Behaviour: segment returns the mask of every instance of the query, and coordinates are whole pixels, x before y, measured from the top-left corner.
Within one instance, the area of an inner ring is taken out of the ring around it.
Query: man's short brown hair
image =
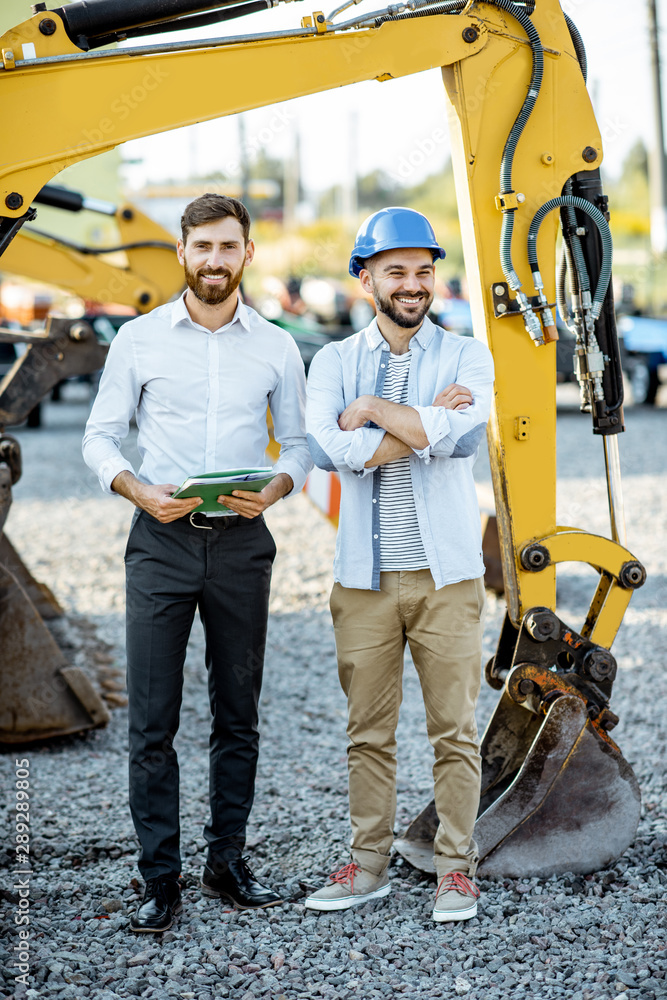
[[[187,205],[181,218],[182,241],[185,246],[189,232],[195,227],[227,217],[235,217],[241,225],[245,244],[249,241],[250,217],[246,208],[240,200],[230,197],[213,193],[206,193],[191,202]]]

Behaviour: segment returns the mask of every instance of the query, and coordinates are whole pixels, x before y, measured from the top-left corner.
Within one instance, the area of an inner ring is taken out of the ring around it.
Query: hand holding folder
[[[173,495],[173,498],[202,497],[202,503],[193,510],[202,513],[234,514],[235,512],[218,501],[219,495],[231,495],[234,490],[241,490],[259,492],[276,476],[271,467],[225,470],[188,477]]]

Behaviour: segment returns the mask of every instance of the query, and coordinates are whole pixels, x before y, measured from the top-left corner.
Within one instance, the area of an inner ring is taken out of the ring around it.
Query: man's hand
[[[258,492],[236,490],[230,495],[222,495],[218,497],[218,502],[232,510],[237,514],[249,519],[257,516],[292,490],[294,485],[291,477],[285,473],[280,473],[262,490]]]
[[[445,387],[436,397],[432,405],[455,410],[464,409],[473,403],[473,396],[469,389],[463,386],[454,383]]]
[[[340,415],[338,421],[339,427],[344,431],[352,431],[363,426],[371,419],[370,410],[377,402],[377,397],[370,395],[362,395],[352,402]]]
[[[203,502],[197,497],[178,499],[173,499],[172,494],[179,488],[172,484],[149,485],[141,482],[131,472],[125,471],[114,478],[111,484],[112,490],[120,494],[145,511],[162,523],[168,523],[188,514]]]

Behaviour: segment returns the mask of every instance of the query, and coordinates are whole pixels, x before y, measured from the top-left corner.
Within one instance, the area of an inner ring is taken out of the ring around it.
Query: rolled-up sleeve
[[[127,471],[134,473],[133,465],[121,454],[120,445],[128,433],[130,422],[139,401],[141,389],[133,361],[131,334],[123,328],[117,335],[110,346],[100,384],[85,430],[82,447],[84,461],[98,477],[102,489],[110,495],[118,496],[111,488],[111,483],[120,472]]]
[[[325,346],[315,357],[310,366],[307,389],[306,426],[310,450],[315,464],[320,468],[363,476],[373,471],[372,467],[366,468],[366,464],[376,452],[385,434],[381,428],[362,427],[351,431],[342,431],[338,424],[338,418],[345,408],[341,359],[335,344]]]
[[[453,410],[438,406],[413,406],[419,414],[429,444],[425,449],[414,449],[415,453],[427,463],[434,457],[457,458],[468,457],[475,454],[485,433],[492,400],[494,373],[492,356],[487,347],[478,340],[466,341],[465,348],[462,352],[456,376],[456,382],[470,390],[473,396],[473,403],[465,409]]]
[[[313,465],[306,439],[305,416],[306,387],[304,365],[295,342],[291,340],[287,342],[282,376],[269,398],[269,405],[274,427],[274,437],[281,447],[279,458],[274,467],[274,473],[287,473],[291,478],[294,485],[290,495],[298,493],[303,489],[307,476]]]

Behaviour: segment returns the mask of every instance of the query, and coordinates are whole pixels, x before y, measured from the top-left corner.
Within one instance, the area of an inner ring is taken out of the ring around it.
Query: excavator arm
[[[104,248],[82,246],[32,227],[21,229],[8,245],[0,261],[0,271],[52,284],[84,299],[103,304],[112,303],[134,308],[140,313],[147,312],[176,295],[183,286],[183,273],[176,256],[176,244],[172,234],[131,204],[116,205],[84,196],[77,191],[49,184],[36,194],[33,202],[70,212],[91,211],[114,218],[119,236],[118,245]],[[108,258],[120,255],[124,256],[124,263],[112,263]]]
[[[585,54],[578,33],[555,0],[428,3],[416,0],[336,21],[352,0],[329,15],[316,11],[290,31],[93,51],[106,42],[185,25],[183,18],[229,19],[249,6],[184,0],[77,0],[55,11],[41,11],[2,37],[4,105],[21,124],[0,168],[0,243],[10,242],[35,194],[58,170],[130,139],[363,80],[376,80],[390,88],[390,79],[440,66],[449,103],[454,168],[475,334],[490,346],[496,365],[495,399],[488,434],[508,608],[496,655],[487,667],[487,680],[503,693],[482,741],[483,786],[477,830],[483,872],[510,875],[593,870],[611,862],[632,842],[639,816],[638,782],[608,733],[617,720],[609,706],[616,665],[610,649],[633,590],[645,580],[644,568],[625,547],[617,441],[623,428],[622,389],[610,288],[611,254],[607,206],[600,187],[601,139],[585,84]],[[576,338],[576,367],[583,403],[604,443],[610,511],[610,538],[556,524],[556,375],[554,305],[557,297]],[[556,615],[556,564],[576,561],[593,566],[600,577],[597,591],[577,630]],[[413,863],[431,869],[435,813],[431,804],[396,845]],[[556,280],[556,239],[560,222],[566,254]],[[195,103],[188,82],[197,79]],[[55,94],[60,114],[51,113]]]

